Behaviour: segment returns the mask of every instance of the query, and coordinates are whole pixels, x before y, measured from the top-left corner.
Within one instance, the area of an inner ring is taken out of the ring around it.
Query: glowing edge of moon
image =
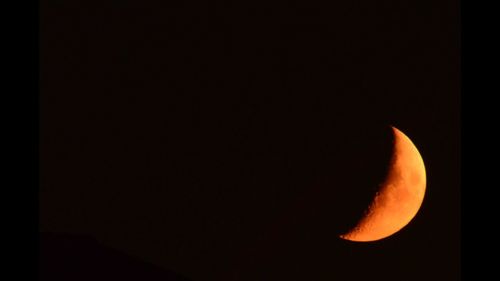
[[[354,228],[347,233],[339,236],[340,238],[352,241],[361,242],[366,242],[379,240],[392,235],[400,230],[408,224],[415,216],[419,210],[424,198],[426,187],[426,173],[423,160],[419,152],[416,147],[409,138],[395,127],[391,127],[394,134],[394,149],[389,170],[386,179],[381,185],[372,202],[363,217]]]

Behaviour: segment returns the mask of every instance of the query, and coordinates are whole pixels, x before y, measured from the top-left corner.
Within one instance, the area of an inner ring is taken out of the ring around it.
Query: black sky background
[[[261,4],[214,1],[201,2],[134,1],[41,1],[40,39],[41,78],[40,173],[40,231],[85,234],[115,248],[196,281],[211,280],[460,280],[460,221],[459,16],[458,1],[391,1],[346,1],[342,2],[276,1]],[[420,151],[427,168],[427,191],[422,207],[413,221],[399,233],[376,243],[352,243],[335,238],[358,219],[387,168],[391,150],[390,124],[397,127],[411,138]]]

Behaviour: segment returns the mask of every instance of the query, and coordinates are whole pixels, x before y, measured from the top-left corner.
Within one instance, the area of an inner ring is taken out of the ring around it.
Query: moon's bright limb
[[[396,128],[392,127],[394,135],[394,148],[390,166],[385,182],[381,184],[375,197],[364,216],[354,228],[347,233],[340,236],[343,239],[360,242],[365,242],[379,240],[389,236],[397,232],[407,225],[414,217],[420,208],[424,197],[426,186],[426,175],[424,163],[418,150],[408,137]]]

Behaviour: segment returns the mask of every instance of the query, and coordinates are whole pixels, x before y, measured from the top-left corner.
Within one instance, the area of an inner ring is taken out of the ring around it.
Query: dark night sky
[[[201,3],[168,1],[43,1],[41,5],[41,41],[40,230],[46,232],[86,234],[114,248],[197,281],[252,280],[460,280],[460,114],[459,3],[454,0],[327,1],[321,4],[313,1],[272,1],[263,4],[208,1]],[[417,217],[399,233],[376,243],[350,243],[335,237],[354,223],[369,201],[377,184],[384,176],[391,151],[390,125],[394,125],[410,137],[421,153],[427,168],[427,193]]]

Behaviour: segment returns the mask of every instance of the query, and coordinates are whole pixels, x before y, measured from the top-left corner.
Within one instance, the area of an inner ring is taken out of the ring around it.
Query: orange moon
[[[420,208],[423,201],[426,188],[426,173],[423,160],[418,150],[408,137],[393,126],[394,142],[393,152],[388,172],[385,180],[380,186],[372,202],[362,218],[355,227],[345,234],[339,236],[342,238],[351,241],[362,242],[366,242],[379,240],[387,237],[397,232],[407,225],[414,217]]]

